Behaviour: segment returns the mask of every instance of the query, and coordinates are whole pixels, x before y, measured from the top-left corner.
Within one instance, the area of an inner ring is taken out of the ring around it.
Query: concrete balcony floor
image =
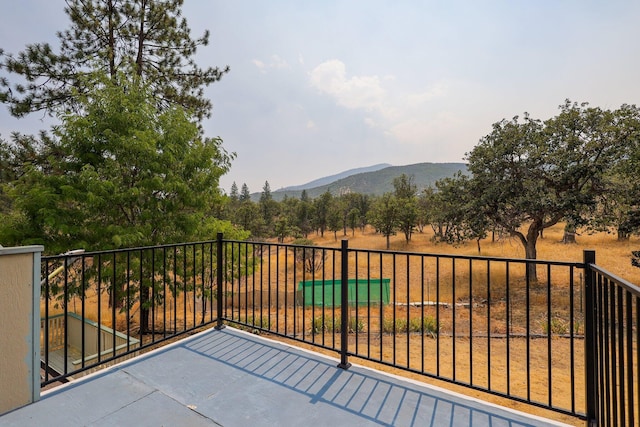
[[[221,330],[209,330],[44,393],[40,401],[1,416],[0,426],[225,426],[363,426],[386,425],[409,426],[475,426],[508,427],[559,426],[564,425],[410,380],[355,365],[346,371],[338,368],[336,359],[229,328]]]

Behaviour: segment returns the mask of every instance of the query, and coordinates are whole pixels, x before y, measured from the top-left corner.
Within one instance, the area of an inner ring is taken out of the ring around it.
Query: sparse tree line
[[[481,138],[479,142],[466,156],[469,172],[437,181],[434,187],[418,190],[410,176],[403,175],[393,180],[394,191],[378,197],[351,193],[335,196],[328,192],[310,201],[304,191],[300,199],[286,198],[279,203],[274,201],[267,181],[257,204],[251,201],[245,184],[239,194],[234,183],[223,212],[226,218],[252,233],[254,237],[305,238],[311,233],[322,235],[327,232],[344,235],[371,224],[389,242],[390,236],[401,232],[409,243],[412,235],[430,225],[437,241],[455,244],[475,240],[480,251],[480,241],[490,235],[506,235],[517,239],[522,245],[527,259],[536,259],[536,244],[545,229],[561,222],[565,223],[565,242],[573,241],[577,230],[589,232],[604,231],[616,234],[620,241],[640,232],[640,132],[640,110],[634,105],[623,105],[613,111],[567,101],[560,107],[557,116],[543,121],[526,115],[495,123],[491,133]]]

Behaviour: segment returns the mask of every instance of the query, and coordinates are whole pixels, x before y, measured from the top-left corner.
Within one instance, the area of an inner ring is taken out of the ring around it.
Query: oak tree
[[[606,169],[617,161],[627,140],[626,134],[616,131],[615,114],[611,111],[567,101],[560,108],[560,114],[543,122],[532,118],[526,114],[522,120],[517,116],[510,120],[503,120],[494,124],[492,132],[481,139],[479,143],[467,156],[469,170],[473,175],[470,189],[478,200],[477,214],[489,219],[493,227],[504,230],[517,238],[524,248],[526,259],[537,259],[537,240],[543,230],[569,218],[577,221],[595,205],[598,196],[603,190],[602,180]],[[537,279],[535,264],[531,263],[527,271],[530,278]]]

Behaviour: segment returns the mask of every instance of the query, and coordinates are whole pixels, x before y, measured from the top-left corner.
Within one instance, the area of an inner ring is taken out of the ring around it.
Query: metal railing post
[[[341,245],[341,326],[341,348],[340,353],[341,357],[341,361],[338,367],[347,370],[351,365],[348,361],[348,326],[349,322],[348,291],[348,240],[342,240]]]
[[[216,255],[217,275],[217,324],[215,328],[219,330],[223,329],[225,326],[223,322],[223,267],[224,263],[223,256],[223,233],[217,233],[217,251]]]
[[[595,287],[593,273],[590,266],[595,263],[595,251],[586,249],[583,253],[583,259],[585,271],[584,291],[585,297],[585,394],[587,426],[597,426],[596,369],[596,352],[595,345],[596,341],[595,332],[595,316],[596,312],[595,301]]]

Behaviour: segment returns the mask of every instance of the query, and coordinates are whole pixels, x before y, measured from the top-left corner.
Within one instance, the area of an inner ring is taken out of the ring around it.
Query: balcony
[[[41,262],[42,293],[34,292],[35,310],[43,319],[41,337],[43,366],[51,366],[57,356],[50,340],[64,336],[63,349],[70,347],[70,323],[56,327],[55,317],[89,319],[102,327],[91,330],[81,321],[79,353],[95,355],[73,359],[55,372],[46,369],[40,385],[45,388],[125,360],[120,364],[42,394],[42,401],[0,417],[0,425],[78,415],[77,424],[111,425],[133,413],[152,424],[170,424],[174,418],[231,425],[297,425],[303,423],[346,425],[339,420],[350,420],[356,425],[561,425],[557,423],[638,426],[638,358],[640,289],[596,267],[594,252],[586,251],[583,262],[563,262],[353,249],[343,240],[341,248],[331,248],[224,240],[222,235],[213,241],[46,257]],[[97,339],[97,348],[91,347],[89,336],[96,336],[107,330],[107,339]],[[367,368],[363,365],[417,379],[417,382]],[[424,381],[455,389],[459,395],[427,385]],[[525,414],[543,414],[554,422]],[[50,271],[64,272],[52,278]],[[312,353],[297,346],[324,353]]]

